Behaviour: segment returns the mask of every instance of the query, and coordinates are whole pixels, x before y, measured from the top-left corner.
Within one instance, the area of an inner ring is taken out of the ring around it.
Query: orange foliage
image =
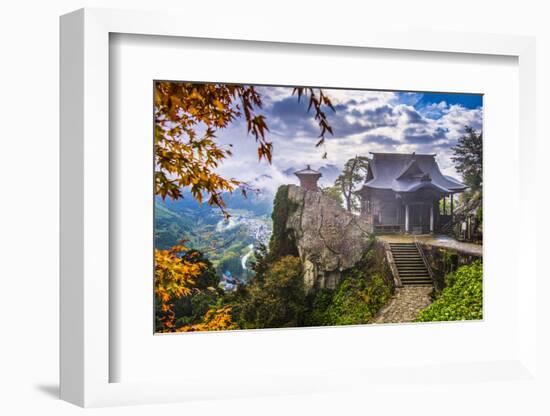
[[[175,315],[173,311],[173,301],[182,297],[192,295],[194,291],[200,291],[195,286],[196,280],[207,266],[203,262],[192,263],[183,259],[179,255],[187,250],[182,241],[181,245],[175,246],[168,250],[155,250],[155,279],[154,283],[156,299],[159,303],[158,314],[163,326],[162,332],[218,331],[223,330],[237,329],[237,325],[232,320],[231,307],[227,306],[217,309],[210,309],[205,315],[201,323],[177,328],[175,324]]]
[[[230,306],[226,306],[218,309],[210,309],[205,315],[201,323],[193,325],[187,325],[176,329],[176,332],[184,332],[207,331],[217,331],[237,329],[239,328],[232,320],[232,310]]]
[[[172,301],[191,294],[195,280],[206,267],[204,263],[199,262],[195,263],[191,263],[180,258],[178,254],[187,251],[187,248],[183,245],[175,246],[168,250],[155,250],[155,262],[154,285],[155,294],[158,302],[160,302],[160,311],[162,315],[161,320],[165,328],[170,329],[174,328],[174,314],[172,310],[173,305]]]
[[[155,134],[155,193],[163,198],[170,197],[177,200],[182,197],[181,188],[188,186],[194,198],[201,202],[206,195],[208,204],[217,206],[228,216],[222,194],[240,188],[245,194],[247,185],[234,178],[224,178],[215,171],[221,162],[232,154],[230,147],[222,147],[216,141],[216,131],[225,128],[237,118],[243,116],[247,126],[247,130],[256,140],[258,157],[271,163],[273,146],[266,136],[269,130],[265,117],[257,112],[262,109],[262,97],[253,86],[229,84],[195,83],[160,81],[155,83],[154,102]],[[293,93],[297,94],[299,101],[304,95],[309,97],[308,110],[313,109],[315,118],[320,128],[320,138],[316,145],[320,146],[324,141],[325,133],[333,133],[323,109],[323,105],[334,110],[330,99],[320,90],[316,91],[312,88],[295,88]]]

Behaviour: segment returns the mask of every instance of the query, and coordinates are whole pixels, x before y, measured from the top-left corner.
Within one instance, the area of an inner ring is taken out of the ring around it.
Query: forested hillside
[[[253,247],[268,241],[271,229],[271,201],[264,199],[260,199],[252,195],[246,198],[239,194],[225,196],[228,208],[232,212],[232,216],[227,220],[219,210],[208,205],[199,203],[189,195],[181,199],[174,201],[155,198],[155,248],[166,250],[180,243],[182,239],[186,240],[187,247],[198,250],[208,257],[215,271],[219,276],[228,271],[235,279],[246,281],[252,273],[249,267],[243,267],[243,258],[248,255],[245,262],[249,263],[252,258]]]

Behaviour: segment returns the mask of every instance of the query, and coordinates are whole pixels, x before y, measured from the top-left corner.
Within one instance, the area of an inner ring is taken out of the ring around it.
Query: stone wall
[[[482,255],[475,254],[471,252],[461,251],[462,250],[435,246],[435,245],[420,243],[422,249],[431,267],[434,274],[436,291],[441,291],[444,287],[444,279],[445,275],[454,271],[460,266],[470,264],[476,260],[482,260]]]

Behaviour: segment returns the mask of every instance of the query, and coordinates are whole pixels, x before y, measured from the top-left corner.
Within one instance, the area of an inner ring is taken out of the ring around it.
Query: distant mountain
[[[257,182],[266,179],[272,179],[272,176],[267,174],[262,174],[255,178],[253,182]]]
[[[270,215],[272,208],[272,200],[264,197],[260,194],[252,192],[247,192],[246,198],[238,189],[232,193],[224,193],[223,198],[229,211],[232,209],[244,209],[252,212],[257,215]],[[217,208],[209,205],[205,202],[199,203],[188,190],[183,190],[183,197],[175,201],[168,198],[164,201],[158,196],[156,201],[169,210],[175,212],[183,212],[187,210],[191,210],[195,213],[205,215],[210,213]]]
[[[294,168],[295,167],[292,167],[288,168],[281,173],[285,174],[286,176],[290,176],[294,174],[298,169]]]
[[[332,164],[328,164],[318,169],[322,174],[321,181],[327,185],[332,185],[336,179],[340,174],[340,169],[336,166]]]

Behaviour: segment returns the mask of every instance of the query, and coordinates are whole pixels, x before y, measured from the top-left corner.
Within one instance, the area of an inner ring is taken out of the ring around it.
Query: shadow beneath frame
[[[51,398],[55,399],[59,399],[60,392],[59,385],[57,384],[39,384],[34,386],[36,390]]]

